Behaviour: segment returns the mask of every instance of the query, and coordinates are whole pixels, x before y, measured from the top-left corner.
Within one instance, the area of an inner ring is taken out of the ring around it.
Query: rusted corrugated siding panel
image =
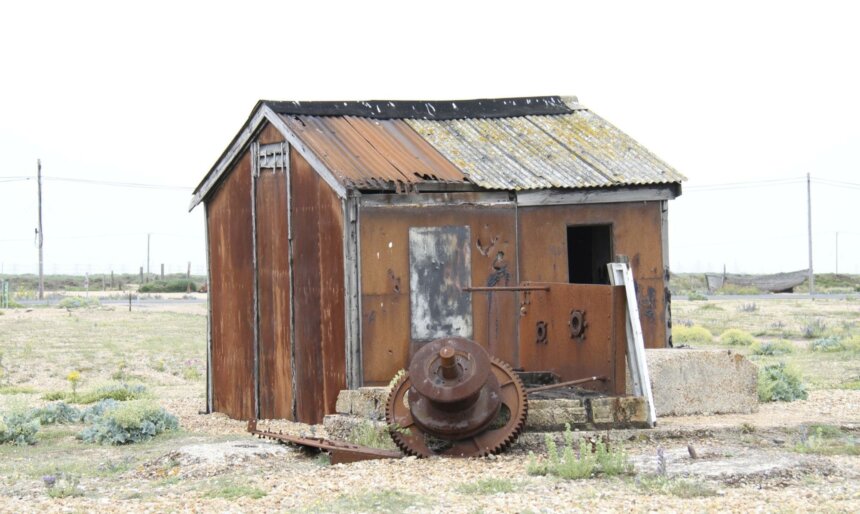
[[[373,148],[383,156],[410,182],[426,180],[449,182],[465,182],[464,175],[402,120],[373,120],[365,118],[347,117],[346,119],[368,142]]]
[[[601,118],[586,110],[576,110],[572,114],[485,119],[437,120],[405,120],[411,127],[477,185],[490,189],[510,189],[579,188],[679,182],[685,178],[645,149],[634,140]]]
[[[528,293],[528,303],[524,306],[519,328],[521,366],[528,371],[551,371],[559,375],[562,381],[574,380],[591,376],[607,376],[607,382],[588,382],[581,387],[608,393],[625,394],[625,376],[623,371],[625,334],[616,332],[615,319],[624,319],[625,312],[623,302],[618,302],[616,296],[624,296],[623,287],[596,285],[547,283],[526,283],[550,287],[548,292],[538,291]],[[583,312],[586,325],[581,337],[572,337],[569,322],[572,310]],[[546,327],[545,337],[538,341],[538,323]]]
[[[338,392],[345,387],[345,351],[343,221],[340,201],[304,159],[291,149],[291,177],[293,244],[293,267],[295,315],[296,404],[297,420],[308,423],[320,423],[325,414],[333,412]]]
[[[515,226],[515,210],[511,207],[487,208],[460,206],[451,207],[363,207],[360,214],[361,260],[362,350],[365,384],[370,385],[387,384],[398,370],[408,367],[410,352],[414,350],[410,334],[409,227],[469,226],[471,235],[471,285],[516,285],[517,256]],[[516,328],[518,304],[515,293],[473,293],[472,297],[473,337],[493,354],[516,366]]]
[[[292,149],[290,154],[293,242],[293,265],[295,326],[296,414],[298,422],[314,423],[320,419],[325,408],[323,366],[327,364],[323,361],[320,324],[321,316],[320,306],[321,288],[319,272],[320,251],[318,221],[321,214],[318,199],[318,178],[311,166]]]
[[[283,170],[263,169],[256,182],[256,216],[259,323],[258,335],[259,341],[260,418],[265,419],[293,419],[293,403],[291,353],[289,247],[287,218],[288,214],[286,176]]]
[[[613,250],[616,255],[626,255],[630,261],[637,287],[640,315],[646,347],[651,348],[665,348],[666,319],[662,251],[660,202],[637,202],[618,204],[600,204],[536,207],[523,207],[519,209],[520,264],[521,280],[541,282],[568,282],[568,269],[567,226],[572,225],[589,225],[612,224]]]
[[[215,193],[207,201],[208,232],[210,267],[211,336],[212,354],[213,409],[236,419],[249,419],[255,415],[254,400],[253,342],[254,338],[253,286],[254,282],[252,262],[253,252],[251,200],[251,172],[250,157],[246,151]]]
[[[318,275],[321,287],[321,294],[319,298],[321,318],[320,324],[321,332],[320,342],[323,356],[323,386],[324,410],[318,419],[321,423],[323,414],[334,414],[338,393],[346,387],[346,341],[344,255],[344,223],[342,206],[340,199],[328,185],[317,176],[318,200],[320,208],[320,216],[318,222],[319,256],[319,268]]]
[[[428,176],[436,178],[431,181],[463,182],[465,178],[441,155],[414,135],[414,131],[400,120],[380,122],[358,118],[301,116],[282,116],[285,122],[344,185],[362,188],[382,188],[395,183],[412,184],[423,182]]]

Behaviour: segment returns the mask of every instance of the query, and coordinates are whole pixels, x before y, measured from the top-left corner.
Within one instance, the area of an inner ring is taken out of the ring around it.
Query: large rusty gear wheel
[[[406,454],[421,457],[441,456],[452,457],[481,457],[503,451],[515,441],[524,428],[528,409],[526,391],[520,379],[507,363],[495,358],[490,358],[490,371],[498,382],[501,400],[500,413],[485,430],[462,438],[441,438],[427,432],[417,424],[410,410],[408,396],[413,388],[410,373],[405,373],[392,387],[386,406],[386,419],[391,437],[397,446]]]

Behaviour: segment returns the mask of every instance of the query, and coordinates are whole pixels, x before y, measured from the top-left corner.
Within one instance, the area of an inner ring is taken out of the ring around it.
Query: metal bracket
[[[536,324],[536,344],[548,344],[548,327],[546,321],[538,321]]]

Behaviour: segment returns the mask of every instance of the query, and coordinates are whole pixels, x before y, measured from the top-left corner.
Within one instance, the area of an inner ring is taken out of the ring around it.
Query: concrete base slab
[[[731,350],[675,349],[647,349],[646,354],[657,416],[679,416],[699,414],[749,413],[758,411],[757,384],[757,367],[742,355]],[[631,382],[628,371],[628,390]]]

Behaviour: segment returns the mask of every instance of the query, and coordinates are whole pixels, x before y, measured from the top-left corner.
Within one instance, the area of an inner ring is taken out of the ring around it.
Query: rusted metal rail
[[[477,286],[475,287],[465,287],[461,289],[466,292],[507,292],[530,291],[549,291],[550,287],[548,286],[507,286],[489,287]]]
[[[248,423],[248,432],[257,436],[316,450],[329,452],[332,464],[349,463],[365,460],[402,458],[402,454],[398,451],[373,448],[344,442],[312,437],[300,437],[287,434],[270,432],[258,430],[256,420],[250,419]]]
[[[569,381],[541,386],[532,388],[526,390],[527,394],[543,391],[561,388],[580,384],[595,381],[605,381],[609,379],[605,376],[593,376],[585,378]]]

